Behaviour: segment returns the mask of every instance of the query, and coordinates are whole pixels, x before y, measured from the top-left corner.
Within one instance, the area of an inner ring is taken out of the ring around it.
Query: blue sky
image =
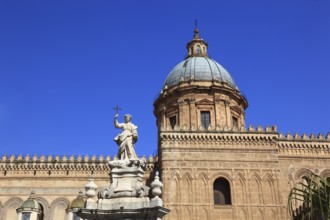
[[[153,114],[153,100],[159,92],[167,75],[176,64],[183,60],[186,54],[185,44],[192,38],[195,18],[197,18],[201,36],[208,42],[210,56],[221,64],[229,71],[239,88],[248,98],[249,106],[246,112],[246,123],[256,125],[277,125],[280,132],[326,134],[330,129],[330,0],[283,0],[257,1],[253,0],[193,1],[87,1],[81,0],[31,1],[1,0],[0,5],[0,155],[22,154],[97,155],[116,155],[117,147],[113,139],[119,131],[113,127],[114,106],[118,105],[123,109],[120,113],[120,122],[124,113],[131,113],[135,124],[139,126],[139,140],[135,148],[139,155],[155,153],[157,145],[157,131]]]

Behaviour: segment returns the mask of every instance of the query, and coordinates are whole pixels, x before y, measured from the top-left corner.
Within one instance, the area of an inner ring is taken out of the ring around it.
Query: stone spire
[[[208,43],[201,38],[199,34],[199,30],[197,27],[197,22],[195,22],[195,26],[193,39],[188,42],[186,47],[188,51],[188,56],[185,58],[192,57],[208,57],[207,50],[208,47]]]

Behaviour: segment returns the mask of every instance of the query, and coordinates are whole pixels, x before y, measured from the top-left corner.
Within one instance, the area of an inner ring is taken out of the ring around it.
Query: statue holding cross
[[[116,110],[116,113],[114,117],[114,126],[117,128],[121,128],[122,132],[115,137],[114,139],[117,144],[119,147],[118,152],[118,156],[120,160],[134,159],[138,158],[135,152],[134,147],[134,146],[138,139],[137,126],[132,123],[131,122],[132,117],[129,113],[124,116],[125,123],[119,123],[117,119],[119,115],[118,112],[120,110],[122,110],[117,106],[113,109]]]

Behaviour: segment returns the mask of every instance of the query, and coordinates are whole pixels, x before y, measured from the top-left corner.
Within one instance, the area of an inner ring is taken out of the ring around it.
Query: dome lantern
[[[208,43],[201,38],[199,34],[199,30],[197,27],[195,24],[194,35],[192,40],[188,42],[186,47],[188,51],[188,56],[185,58],[194,57],[208,57],[207,51],[208,45]]]

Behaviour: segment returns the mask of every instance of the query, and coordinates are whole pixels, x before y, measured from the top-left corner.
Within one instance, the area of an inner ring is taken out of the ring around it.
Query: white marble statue
[[[121,128],[122,132],[115,137],[114,139],[116,143],[117,143],[119,147],[118,154],[119,159],[121,160],[138,159],[134,149],[134,145],[137,141],[138,137],[137,130],[137,126],[136,126],[132,123],[131,122],[132,116],[128,114],[127,113],[124,117],[125,123],[118,123],[117,117],[120,115],[116,114],[114,117],[114,124],[116,128]]]

